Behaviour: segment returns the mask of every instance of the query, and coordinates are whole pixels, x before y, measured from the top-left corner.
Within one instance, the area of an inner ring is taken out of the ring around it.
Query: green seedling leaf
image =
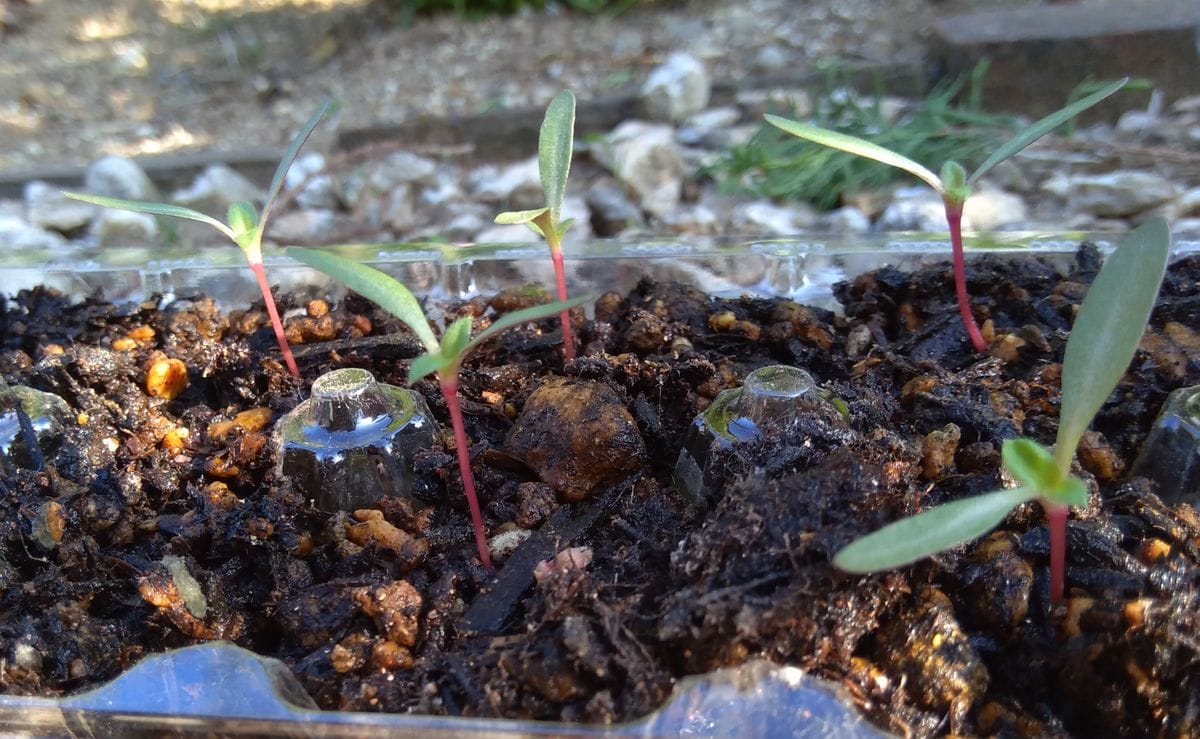
[[[764,116],[769,123],[794,136],[825,146],[869,159],[905,171],[922,180],[940,194],[945,194],[945,189],[939,177],[922,165],[902,155],[860,138],[768,114]]]
[[[568,229],[573,226],[576,221],[574,218],[569,218],[559,223],[557,230],[558,241],[560,242]]]
[[[861,574],[891,569],[914,562],[981,536],[999,524],[1015,506],[1038,497],[1038,491],[1025,486],[1009,490],[1002,490],[944,504],[888,525],[852,543],[837,553],[833,560],[834,566],[846,572]]]
[[[237,239],[233,231],[225,224],[207,215],[183,206],[139,201],[134,201],[75,192],[63,192],[66,197],[104,207],[144,213],[154,215],[172,217],[201,222],[213,227],[232,240],[237,244]]]
[[[266,223],[270,212],[279,193],[282,188],[286,175],[302,147],[323,117],[335,107],[334,101],[324,101],[298,132],[291,142],[280,161],[274,174],[269,188],[260,223]]]
[[[1023,438],[1005,440],[1002,446],[1002,459],[1004,466],[1015,479],[1023,486],[1041,490],[1047,490],[1060,483],[1061,477],[1052,453],[1042,445],[1032,440]]]
[[[1061,473],[1065,478],[1081,437],[1124,374],[1139,344],[1154,305],[1171,250],[1171,233],[1163,218],[1152,218],[1124,237],[1114,253],[1107,258],[1081,305],[1066,346],[1061,382],[1062,394],[1055,458]]]
[[[452,362],[448,360],[439,353],[435,354],[428,353],[419,356],[413,360],[410,366],[407,378],[407,382],[410,384],[430,374],[438,372],[452,364]]]
[[[447,360],[456,360],[462,355],[470,340],[472,320],[467,317],[462,317],[453,322],[444,332],[441,341],[441,356]]]
[[[941,170],[941,177],[946,197],[960,204],[965,202],[970,193],[970,188],[966,183],[966,174],[961,165],[953,161],[946,161]]]
[[[544,214],[550,211],[547,207],[538,209],[519,211],[508,211],[498,214],[494,219],[494,223],[501,225],[509,225],[530,223],[534,221]]]
[[[996,149],[992,153],[968,179],[968,185],[972,185],[997,164],[1012,157],[1061,125],[1118,91],[1130,81],[1127,77],[1106,86],[1095,92],[1039,120]]]
[[[1088,492],[1086,486],[1082,480],[1073,476],[1068,476],[1053,487],[1042,491],[1042,497],[1056,503],[1084,509],[1088,503]]]
[[[326,251],[296,247],[287,247],[286,252],[290,257],[329,275],[396,317],[411,329],[430,354],[440,354],[439,342],[427,322],[419,303],[408,288],[394,278],[376,269]]]
[[[235,241],[245,249],[247,239],[253,240],[258,225],[256,211],[250,203],[243,201],[239,201],[230,205],[227,215],[228,224],[234,233]]]
[[[538,155],[541,181],[553,223],[558,221],[562,203],[566,190],[572,155],[576,102],[574,94],[568,90],[564,90],[554,97],[548,106],[539,134]]]
[[[464,352],[468,352],[499,333],[519,324],[552,316],[571,309],[592,299],[592,296],[588,295],[567,300],[538,305],[508,313],[498,319],[490,326],[479,334],[465,347]]]

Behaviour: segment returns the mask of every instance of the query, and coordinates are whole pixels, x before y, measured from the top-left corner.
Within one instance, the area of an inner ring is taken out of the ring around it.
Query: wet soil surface
[[[67,304],[52,292],[26,292],[4,306],[0,368],[7,379],[61,395],[76,415],[60,442],[46,445],[43,469],[12,465],[0,484],[0,689],[9,694],[62,695],[107,681],[146,654],[221,637],[286,662],[322,708],[599,722],[629,719],[654,710],[681,677],[763,656],[839,682],[879,727],[903,734],[1184,736],[1200,733],[1200,523],[1194,509],[1161,503],[1149,482],[1124,475],[1166,393],[1200,379],[1198,258],[1173,264],[1142,346],[1079,455],[1094,502],[1071,517],[1065,606],[1048,606],[1046,522],[1035,503],[1018,508],[990,537],[907,568],[863,578],[832,569],[832,553],[864,532],[929,505],[997,488],[1001,441],[1019,434],[1054,441],[1062,353],[1074,311],[1099,265],[1097,253],[1084,246],[1066,271],[1037,260],[976,262],[971,277],[978,315],[990,321],[992,357],[972,355],[958,322],[947,264],[913,274],[884,269],[838,287],[845,316],[775,300],[717,300],[678,285],[643,282],[630,295],[603,295],[592,321],[576,316],[582,356],[564,367],[553,321],[510,331],[469,359],[460,384],[474,466],[490,535],[521,542],[491,581],[477,561],[451,439],[417,456],[414,496],[335,515],[315,511],[274,468],[271,425],[306,396],[310,380],[335,367],[367,367],[382,381],[401,384],[418,346],[396,322],[354,296],[332,307],[313,296],[285,297],[304,382],[285,374],[261,309],[223,314],[202,296],[158,305]],[[702,503],[678,491],[670,475],[692,418],[754,368],[776,363],[802,365],[847,405],[848,418],[820,403],[786,434],[770,429],[716,460],[725,491]],[[449,313],[476,315],[477,327],[540,296],[527,290],[467,302]],[[447,410],[435,383],[415,385],[444,425]],[[183,362],[186,387],[162,363]]]

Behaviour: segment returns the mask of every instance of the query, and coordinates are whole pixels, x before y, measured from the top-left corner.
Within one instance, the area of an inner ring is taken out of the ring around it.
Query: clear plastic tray
[[[230,644],[212,643],[149,657],[109,684],[86,693],[58,699],[0,696],[0,732],[79,736],[202,735],[494,737],[569,736],[875,737],[881,735],[858,715],[835,686],[802,674],[798,669],[757,662],[681,682],[674,696],[655,713],[638,721],[614,726],[569,725],[528,721],[320,712],[285,666]],[[783,296],[812,305],[835,308],[832,285],[885,264],[907,269],[948,259],[951,250],[943,235],[909,234],[750,240],[735,243],[698,239],[596,242],[567,251],[568,282],[574,294],[629,291],[643,276],[684,282],[715,295]],[[99,294],[116,302],[207,293],[228,309],[259,298],[258,288],[236,249],[217,247],[197,252],[115,250],[63,264],[32,253],[0,256],[0,294],[45,284],[78,298]],[[362,244],[337,247],[346,255],[371,263],[403,279],[418,295],[460,299],[528,283],[554,284],[545,245]],[[1080,242],[1088,239],[1106,251],[1117,241],[1112,235],[1007,233],[967,239],[969,254],[996,253],[1042,256],[1068,264]],[[267,259],[268,278],[284,292],[337,293],[327,277],[276,254]],[[1200,241],[1176,242],[1175,255],[1200,251]]]

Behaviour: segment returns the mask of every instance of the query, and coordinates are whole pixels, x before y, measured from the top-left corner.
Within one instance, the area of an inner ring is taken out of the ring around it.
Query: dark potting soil
[[[0,370],[8,380],[61,395],[77,416],[60,442],[47,445],[43,470],[12,465],[0,482],[0,691],[38,696],[77,692],[113,677],[147,654],[221,637],[286,662],[322,708],[612,723],[652,712],[680,677],[763,657],[839,682],[879,727],[903,734],[1184,736],[1200,733],[1200,523],[1193,508],[1163,505],[1148,482],[1123,476],[1167,393],[1200,380],[1200,258],[1172,265],[1143,345],[1080,450],[1081,472],[1096,495],[1070,519],[1066,604],[1048,606],[1047,529],[1037,504],[1023,505],[987,538],[895,572],[856,578],[830,568],[832,553],[866,531],[933,504],[998,488],[1000,443],[1018,434],[1053,443],[1063,349],[1074,311],[1100,264],[1095,250],[1084,246],[1066,274],[1042,260],[986,257],[971,264],[976,315],[991,322],[992,356],[974,355],[958,321],[947,264],[911,274],[885,268],[838,287],[844,317],[778,300],[718,300],[679,285],[642,282],[629,296],[603,295],[593,320],[576,320],[583,356],[563,367],[553,320],[512,330],[468,360],[460,388],[489,533],[534,530],[500,567],[494,584],[477,561],[451,441],[417,456],[413,499],[386,499],[373,511],[321,514],[275,474],[270,425],[305,397],[311,380],[334,367],[364,366],[385,382],[401,385],[419,345],[395,321],[353,295],[333,308],[309,295],[282,299],[308,312],[287,322],[305,380],[285,374],[261,309],[222,314],[204,297],[123,307],[92,299],[72,306],[50,290],[26,292],[4,305]],[[786,435],[772,429],[721,459],[724,494],[702,505],[674,488],[671,471],[693,416],[752,369],[777,362],[803,367],[847,405],[850,418],[817,410]],[[190,382],[173,400],[147,394],[147,370],[166,357],[183,360]],[[455,307],[479,321],[539,298],[537,291],[519,290]],[[434,382],[414,386],[448,427],[445,405]],[[206,609],[184,598],[182,568],[199,583]],[[535,582],[530,570],[559,554]]]

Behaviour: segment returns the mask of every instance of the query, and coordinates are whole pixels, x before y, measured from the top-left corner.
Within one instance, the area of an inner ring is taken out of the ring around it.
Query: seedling
[[[540,129],[538,152],[540,176],[546,200],[546,207],[531,210],[503,212],[495,217],[496,224],[525,224],[545,239],[550,249],[556,280],[558,301],[567,301],[564,260],[561,245],[563,236],[575,219],[561,220],[561,210],[571,163],[575,117],[575,97],[571,91],[563,90],[550,102]],[[570,361],[575,355],[569,310],[565,309],[560,313],[565,359]]]
[[[1033,499],[1040,500],[1049,521],[1051,541],[1051,601],[1057,605],[1063,597],[1066,526],[1069,506],[1086,507],[1087,491],[1083,481],[1069,472],[1080,439],[1123,375],[1138,346],[1155,301],[1171,249],[1171,234],[1165,221],[1155,217],[1125,237],[1101,269],[1080,308],[1066,346],[1061,379],[1062,387],[1058,433],[1053,451],[1028,438],[1007,439],[1002,447],[1002,464],[1019,485],[1015,487],[941,505],[881,528],[843,548],[832,560],[837,568],[857,574],[896,568],[977,538],[998,525],[1014,507]]]
[[[63,193],[68,197],[100,206],[196,221],[210,225],[240,247],[258,283],[275,335],[288,370],[295,377],[301,376],[284,332],[283,326],[264,271],[262,255],[262,240],[269,217],[282,188],[286,174],[301,148],[319,122],[332,107],[332,103],[326,101],[310,118],[292,140],[274,174],[262,212],[258,213],[251,203],[243,201],[233,203],[228,210],[226,223],[192,209],[176,205],[128,200],[73,192]]]
[[[998,164],[1012,157],[1061,125],[1120,90],[1129,81],[1125,77],[1039,120],[1014,136],[998,148],[969,176],[961,165],[951,160],[943,164],[940,176],[909,158],[866,140],[818,127],[770,115],[764,116],[769,123],[799,138],[872,160],[905,171],[926,183],[942,197],[952,247],[956,293],[962,322],[976,351],[986,353],[988,347],[973,317],[967,291],[961,225],[964,204],[972,192],[972,188],[984,175]]]
[[[411,383],[432,373],[436,375],[451,418],[457,449],[457,456],[481,562],[490,571],[492,566],[469,458],[469,444],[457,395],[459,371],[463,360],[470,351],[498,334],[518,324],[547,317],[583,304],[590,296],[535,306],[506,314],[472,339],[470,333],[472,320],[468,317],[459,318],[446,328],[440,342],[434,334],[416,298],[402,283],[380,271],[325,251],[290,246],[285,252],[290,256],[329,275],[378,305],[410,328],[427,351],[412,361],[407,380]]]

